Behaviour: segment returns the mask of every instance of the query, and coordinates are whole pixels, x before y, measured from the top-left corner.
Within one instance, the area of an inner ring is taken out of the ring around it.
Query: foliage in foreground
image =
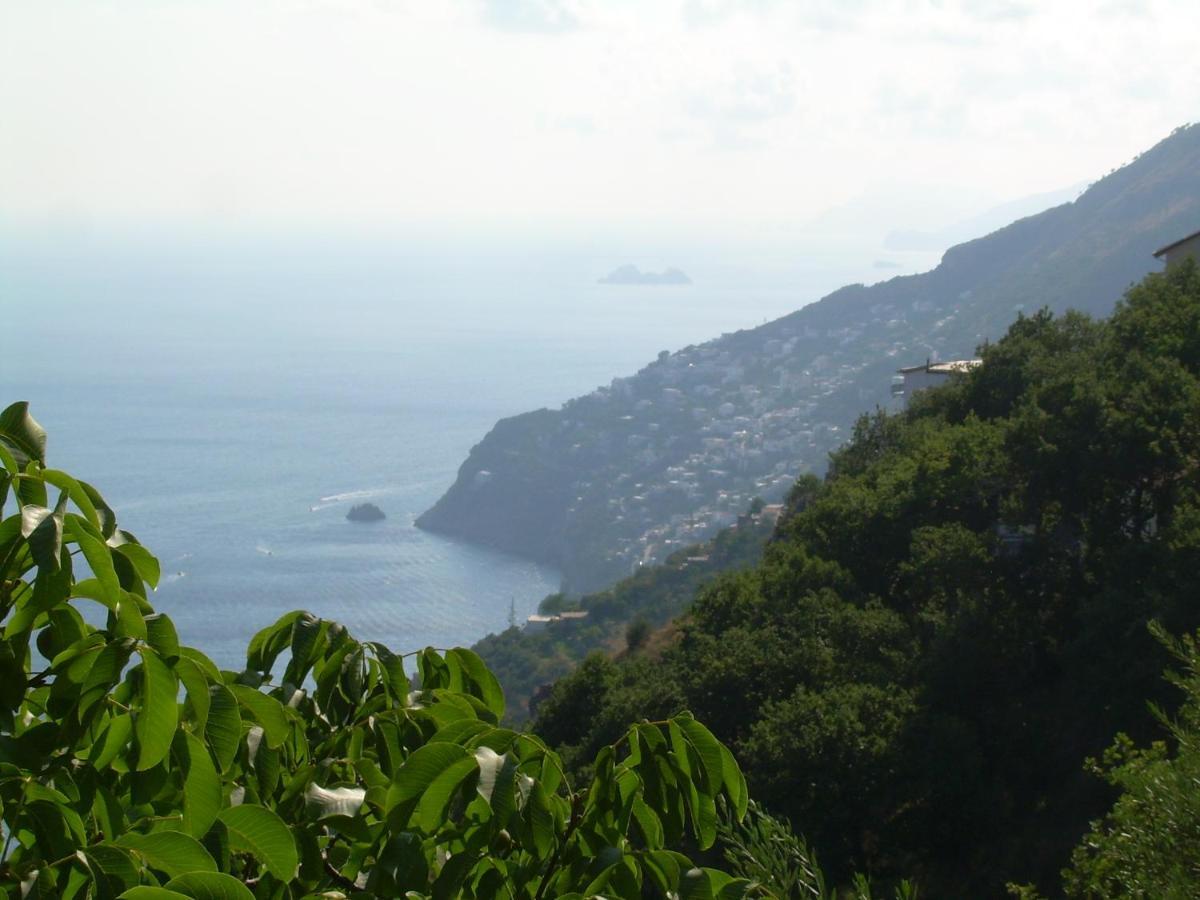
[[[719,842],[730,871],[764,886],[777,896],[806,900],[871,900],[877,895],[870,878],[856,872],[845,891],[830,887],[813,851],[803,837],[794,833],[788,823],[773,815],[751,799],[744,815],[739,818],[725,807],[726,814],[718,824]],[[910,880],[900,880],[891,896],[898,900],[917,900],[919,892]]]
[[[396,655],[380,644],[356,641],[339,624],[294,611],[253,637],[242,673],[220,671],[203,653],[181,644],[170,618],[153,610],[146,596],[159,579],[159,563],[131,534],[118,528],[112,511],[93,487],[45,464],[45,433],[20,402],[0,413],[0,794],[3,824],[0,887],[11,896],[151,900],[374,896],[516,898],[607,896],[738,897],[766,892],[749,881],[695,865],[674,848],[713,844],[720,797],[741,815],[748,804],[744,778],[729,751],[688,714],[634,726],[595,756],[589,783],[572,785],[558,757],[537,737],[499,727],[505,701],[496,680],[474,653],[460,649]],[[96,628],[79,611],[89,603],[105,624]],[[413,690],[406,661],[410,656],[420,686]],[[4,517],[10,496],[18,508]]]
[[[1090,832],[1077,849],[1063,879],[1069,897],[1181,898],[1195,896],[1200,880],[1200,668],[1200,645],[1190,635],[1176,642],[1156,628],[1158,638],[1169,648],[1184,670],[1168,675],[1168,680],[1183,690],[1186,698],[1175,722],[1158,713],[1173,738],[1173,752],[1161,741],[1139,750],[1129,738],[1121,734],[1100,763],[1089,761],[1089,768],[1123,791],[1108,815],[1093,824]]]

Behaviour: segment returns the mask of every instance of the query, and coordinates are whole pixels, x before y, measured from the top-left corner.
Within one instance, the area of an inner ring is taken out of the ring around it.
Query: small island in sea
[[[642,272],[636,265],[624,265],[615,269],[603,278],[599,279],[598,283],[614,285],[689,285],[693,282],[686,273],[677,268],[669,268],[661,272]]]
[[[345,516],[349,521],[366,522],[372,522],[382,520],[386,518],[384,512],[378,507],[370,503],[365,503],[352,506]]]

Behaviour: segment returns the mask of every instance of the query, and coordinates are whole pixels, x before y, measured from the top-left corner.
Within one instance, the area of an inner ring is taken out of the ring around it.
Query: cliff
[[[932,272],[895,278],[872,286],[850,285],[781,319],[661,357],[637,373],[563,405],[502,420],[470,453],[447,493],[416,521],[418,526],[559,565],[570,591],[594,590],[729,525],[756,495],[774,501],[804,472],[823,472],[829,451],[843,442],[857,414],[888,402],[890,378],[900,365],[972,355],[979,343],[999,337],[1018,313],[1046,306],[1106,315],[1126,287],[1156,267],[1153,250],[1200,227],[1200,127],[1186,127],[1093,185],[1077,199],[950,249]]]

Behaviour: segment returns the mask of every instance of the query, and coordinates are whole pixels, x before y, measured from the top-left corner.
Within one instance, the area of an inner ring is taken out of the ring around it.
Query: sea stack
[[[384,512],[378,507],[370,503],[365,503],[352,506],[345,516],[349,521],[364,522],[372,522],[382,520],[386,518]]]

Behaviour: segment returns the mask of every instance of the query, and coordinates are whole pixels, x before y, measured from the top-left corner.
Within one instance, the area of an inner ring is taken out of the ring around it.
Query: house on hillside
[[[917,392],[939,384],[952,375],[968,372],[982,362],[978,359],[963,359],[935,363],[927,360],[926,364],[897,369],[898,374],[892,378],[891,393],[894,400],[902,399],[906,403]]]
[[[590,613],[586,610],[565,610],[559,613],[547,615],[543,614],[534,614],[527,617],[524,630],[528,634],[534,634],[544,631],[550,624],[562,622],[576,622],[586,619]]]
[[[1190,257],[1200,259],[1200,230],[1157,250],[1154,254],[1155,257],[1163,260],[1167,268],[1171,267],[1186,258]]]

